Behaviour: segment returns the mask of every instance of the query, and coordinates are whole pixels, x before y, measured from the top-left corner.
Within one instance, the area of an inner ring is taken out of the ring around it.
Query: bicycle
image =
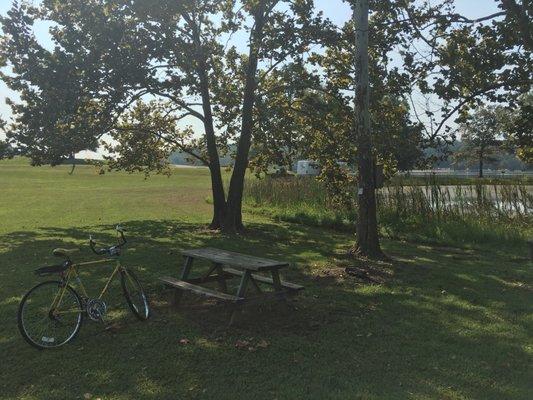
[[[78,249],[71,250],[59,248],[53,250],[54,255],[65,259],[61,264],[39,268],[33,272],[40,276],[59,274],[60,280],[50,280],[39,283],[28,291],[21,300],[18,311],[18,327],[25,340],[31,345],[40,349],[47,349],[60,347],[73,340],[79,331],[86,316],[91,320],[103,322],[107,311],[107,305],[103,298],[115,276],[120,273],[121,283],[123,294],[130,309],[137,318],[143,321],[148,319],[150,312],[147,297],[139,281],[134,273],[121,264],[119,258],[122,248],[127,242],[122,227],[116,226],[118,244],[113,246],[96,249],[96,243],[90,235],[89,244],[92,251],[99,256],[107,256],[101,260],[78,263],[73,263],[71,257]],[[115,267],[97,298],[90,298],[80,278],[78,271],[79,267],[84,267],[115,262]],[[76,283],[81,295],[72,287],[72,282]]]

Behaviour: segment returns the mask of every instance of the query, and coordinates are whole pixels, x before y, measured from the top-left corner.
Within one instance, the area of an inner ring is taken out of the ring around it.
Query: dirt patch
[[[313,280],[322,282],[335,281],[339,282],[346,281],[354,281],[363,284],[374,284],[379,285],[390,281],[393,277],[397,266],[395,260],[374,260],[362,257],[355,257],[351,255],[343,254],[336,254],[334,260],[335,264],[327,266],[316,272]]]
[[[363,283],[374,284],[381,284],[386,282],[389,275],[384,271],[376,269],[374,266],[367,266],[363,268],[361,267],[347,267],[345,270],[347,274],[355,278],[359,281]]]

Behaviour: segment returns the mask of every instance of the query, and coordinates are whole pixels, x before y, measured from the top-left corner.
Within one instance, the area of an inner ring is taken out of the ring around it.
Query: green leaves
[[[142,171],[148,176],[151,172],[170,174],[168,158],[175,150],[183,150],[198,159],[203,158],[194,152],[194,148],[188,145],[193,134],[191,127],[182,128],[178,127],[179,117],[172,115],[172,104],[153,101],[146,103],[138,101],[131,110],[123,115],[119,123],[112,129],[111,134],[113,141],[106,144],[105,148],[110,155],[106,157],[110,169],[119,169],[131,172]]]
[[[0,140],[0,159],[7,158],[11,157],[13,153],[12,149],[8,143],[6,141]]]
[[[519,98],[515,107],[500,107],[495,110],[499,128],[503,134],[506,141],[507,146],[511,151],[515,152],[519,159],[528,164],[533,164],[533,93],[529,92]]]
[[[257,104],[254,110],[255,166],[261,170],[269,162],[288,164],[299,155],[318,153],[321,145],[330,158],[352,159],[356,150],[351,142],[351,107],[353,84],[353,36],[356,28],[351,21],[339,29],[317,13],[312,0],[247,0],[239,4],[231,0],[110,0],[95,2],[76,0],[43,0],[37,8],[16,2],[1,22],[3,33],[0,48],[1,77],[9,88],[20,93],[21,103],[11,103],[13,119],[6,127],[9,139],[37,163],[57,163],[81,150],[98,148],[102,136],[109,135],[126,142],[134,140],[121,131],[139,111],[137,101],[142,100],[149,125],[153,127],[163,107],[173,118],[186,114],[205,123],[203,105],[212,111],[218,144],[224,145],[237,139],[241,131],[244,84],[250,54],[258,56],[257,87]],[[435,129],[426,126],[425,139],[435,140],[449,135],[445,125],[454,118],[467,116],[469,109],[484,101],[514,104],[519,96],[530,89],[532,60],[526,45],[528,26],[524,21],[530,11],[521,1],[501,1],[502,13],[473,21],[457,14],[451,0],[435,3],[395,0],[391,1],[371,1],[370,63],[371,101],[376,146],[381,157],[392,164],[400,163],[397,143],[412,146],[421,140],[420,123],[411,123],[406,102],[414,92],[430,94],[444,103],[442,110],[431,110],[427,119],[438,123]],[[231,45],[230,37],[237,32],[248,35],[253,27],[251,22],[261,9],[264,13],[263,28],[251,41],[256,47],[247,55]],[[52,49],[43,48],[33,35],[33,24],[41,19],[51,22]],[[163,158],[174,145],[175,128],[165,122],[166,135],[145,146],[155,151],[155,144],[163,145],[154,153]],[[204,132],[199,131],[193,138],[181,131],[177,136],[195,147],[205,142]],[[158,164],[147,159],[141,162],[158,170]],[[201,75],[207,88],[202,98]],[[140,157],[125,157],[133,163]]]

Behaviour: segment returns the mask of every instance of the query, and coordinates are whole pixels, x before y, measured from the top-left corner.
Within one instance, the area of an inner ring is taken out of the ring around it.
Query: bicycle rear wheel
[[[83,304],[81,299],[73,288],[58,281],[45,281],[30,289],[21,300],[18,311],[18,328],[24,339],[31,345],[40,349],[47,349],[60,347],[73,339],[80,330],[83,319]]]
[[[147,297],[139,281],[133,272],[124,268],[121,273],[121,282],[124,295],[129,306],[135,316],[140,320],[147,320],[150,313]]]

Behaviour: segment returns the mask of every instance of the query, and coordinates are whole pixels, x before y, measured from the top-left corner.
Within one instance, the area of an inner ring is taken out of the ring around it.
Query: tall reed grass
[[[498,220],[502,219],[519,222],[530,216],[533,211],[533,192],[529,192],[526,185],[483,185],[479,184],[471,185],[443,186],[434,184],[423,186],[406,186],[400,185],[388,186],[378,191],[378,206],[381,211],[394,212],[401,216],[416,215],[426,218],[461,218],[472,217]]]
[[[396,237],[404,237],[430,241],[482,243],[506,240],[518,243],[533,233],[533,187],[522,184],[504,185],[471,184],[467,185],[446,186],[428,182],[423,186],[404,185],[397,182],[378,190],[377,197],[379,219],[385,235]],[[324,184],[312,178],[287,177],[281,178],[248,179],[245,189],[245,201],[250,208],[278,219],[311,225],[323,226],[340,230],[353,231],[357,217],[356,188],[348,186],[341,188],[353,200],[350,204],[339,205],[328,194]]]

